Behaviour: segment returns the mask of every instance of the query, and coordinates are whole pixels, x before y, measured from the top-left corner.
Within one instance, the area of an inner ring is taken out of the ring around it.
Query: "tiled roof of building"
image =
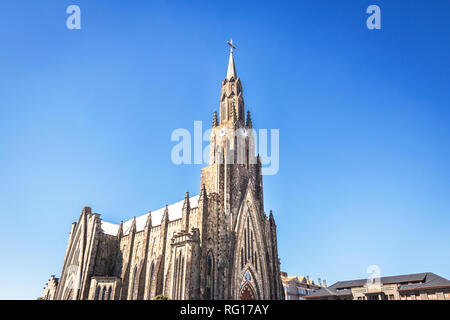
[[[379,281],[383,284],[404,283],[416,282],[419,281],[424,281],[425,277],[426,277],[427,273],[419,273],[417,274],[403,275],[397,276],[381,277]],[[368,279],[358,279],[360,280],[340,281],[330,286],[337,289],[342,288],[347,288],[362,287],[367,283]]]
[[[443,287],[450,287],[450,281],[433,273],[426,273],[425,283],[408,284],[402,285],[399,288],[400,292],[402,290],[427,289]]]
[[[328,288],[323,288],[316,290],[306,297],[308,298],[315,297],[315,298],[319,297],[336,296],[345,296],[350,295],[352,294],[351,289],[338,289],[330,287]]]
[[[399,291],[406,290],[424,289],[442,287],[450,287],[450,281],[431,272],[421,273],[405,275],[382,277],[380,279],[381,284],[399,284]],[[327,288],[322,288],[313,292],[308,298],[334,296],[351,295],[351,288],[362,287],[367,283],[368,279],[358,279],[360,280],[340,281]]]
[[[433,280],[434,281],[440,279],[441,283],[445,283],[450,284],[450,281],[436,275],[436,274],[429,272],[425,273],[421,273],[405,275],[382,277],[380,279],[381,284],[401,284],[406,285],[417,282],[423,282],[423,284],[426,284]],[[360,280],[341,281],[334,284],[330,287],[337,289],[346,288],[362,287],[367,283],[367,279],[358,279]]]

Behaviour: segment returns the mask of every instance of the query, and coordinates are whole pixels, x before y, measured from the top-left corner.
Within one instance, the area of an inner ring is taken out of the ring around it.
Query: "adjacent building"
[[[405,275],[366,279],[343,281],[338,282],[327,288],[321,288],[304,297],[309,300],[404,300],[450,300],[450,281],[431,272]]]
[[[48,282],[46,284],[43,291],[42,298],[45,300],[54,300],[59,281],[59,278],[56,278],[55,275],[52,275]]]
[[[281,278],[285,296],[285,300],[305,300],[305,296],[312,294],[316,290],[318,290],[322,288],[326,288],[326,280],[321,281],[320,277],[317,284],[311,279],[309,279],[309,276],[288,276],[288,274],[284,272],[281,272]]]

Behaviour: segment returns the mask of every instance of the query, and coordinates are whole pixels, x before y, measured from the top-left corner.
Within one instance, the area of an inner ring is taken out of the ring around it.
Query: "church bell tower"
[[[202,174],[202,185],[205,185],[208,192],[214,192],[220,195],[226,214],[231,214],[237,210],[250,180],[253,180],[253,184],[261,193],[262,199],[262,179],[260,175],[261,168],[259,159],[255,154],[255,140],[252,119],[249,111],[245,112],[245,105],[241,80],[237,75],[234,57],[235,46],[231,40],[227,43],[230,47],[229,59],[226,77],[222,83],[220,99],[220,117],[214,112],[210,145],[210,166],[201,171],[214,171],[207,174]],[[233,189],[240,192],[232,192]]]
[[[213,279],[211,288],[206,285],[205,291],[213,294],[201,294],[205,299],[282,299],[281,284],[279,274],[280,269],[276,241],[276,229],[273,214],[268,218],[264,211],[262,171],[260,157],[256,156],[255,147],[256,134],[254,130],[250,112],[246,113],[241,80],[237,74],[234,58],[235,45],[232,40],[228,42],[230,48],[226,78],[222,82],[218,114],[214,111],[210,141],[210,164],[201,170],[201,187],[208,200],[208,209],[202,214],[203,228],[201,232],[202,242],[202,265],[212,266],[213,274],[202,283],[208,283],[208,279]],[[205,268],[200,273],[209,275]],[[210,252],[212,259],[208,260]],[[207,261],[214,261],[210,265]]]

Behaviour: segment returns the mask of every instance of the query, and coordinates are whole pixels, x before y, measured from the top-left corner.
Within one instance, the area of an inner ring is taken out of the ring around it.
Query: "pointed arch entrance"
[[[256,295],[252,287],[248,282],[243,288],[241,291],[240,296],[240,300],[256,300]]]

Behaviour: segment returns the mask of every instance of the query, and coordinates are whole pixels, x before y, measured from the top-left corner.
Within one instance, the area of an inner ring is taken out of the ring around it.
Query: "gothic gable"
[[[234,255],[234,283],[239,286],[246,272],[250,272],[253,276],[254,282],[257,288],[263,288],[262,292],[255,291],[260,295],[258,299],[264,299],[269,297],[269,292],[263,284],[263,279],[267,279],[268,272],[267,268],[266,251],[266,244],[264,240],[264,224],[261,220],[262,215],[258,210],[258,201],[254,196],[252,190],[254,191],[253,184],[250,180],[243,200],[239,210],[234,230],[236,235],[236,243]],[[240,288],[236,287],[234,294],[235,299],[239,299]]]

